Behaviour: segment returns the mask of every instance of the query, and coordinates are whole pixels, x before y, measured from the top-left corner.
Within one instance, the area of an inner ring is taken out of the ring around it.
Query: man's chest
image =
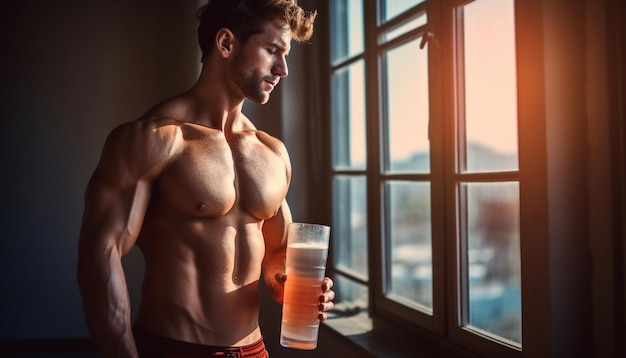
[[[187,140],[183,149],[170,163],[159,178],[158,189],[166,201],[164,205],[173,205],[177,209],[192,215],[212,217],[225,215],[235,208],[243,210],[258,219],[267,219],[275,214],[286,194],[288,185],[286,165],[283,159],[253,136],[247,136],[226,142],[223,136]]]

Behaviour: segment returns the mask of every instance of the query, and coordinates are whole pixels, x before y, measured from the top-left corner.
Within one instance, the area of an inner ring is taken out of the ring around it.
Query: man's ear
[[[215,46],[219,54],[224,58],[228,58],[232,55],[235,41],[235,37],[233,33],[229,29],[225,28],[221,28],[217,32],[215,40]]]

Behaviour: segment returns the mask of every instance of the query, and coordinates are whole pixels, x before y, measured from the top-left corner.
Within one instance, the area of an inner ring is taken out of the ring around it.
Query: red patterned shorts
[[[140,357],[145,358],[195,358],[212,357],[235,358],[269,358],[269,354],[266,349],[262,338],[258,341],[249,345],[237,347],[229,347],[213,346],[191,343],[172,339],[151,334],[135,327],[133,331],[138,352]]]

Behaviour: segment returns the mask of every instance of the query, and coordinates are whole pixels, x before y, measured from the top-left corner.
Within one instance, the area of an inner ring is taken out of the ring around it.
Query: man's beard
[[[260,76],[256,75],[253,65],[245,60],[243,55],[237,54],[233,60],[231,68],[236,85],[242,90],[245,97],[257,103],[264,104],[268,101],[270,96],[268,92],[264,91],[261,87],[263,81]]]

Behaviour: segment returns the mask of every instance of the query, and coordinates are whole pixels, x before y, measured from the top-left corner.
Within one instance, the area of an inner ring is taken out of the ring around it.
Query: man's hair
[[[293,39],[299,42],[304,42],[311,38],[313,31],[313,25],[317,12],[306,12],[297,4],[297,0],[208,0],[208,3],[200,8],[197,15],[200,21],[198,29],[198,40],[202,53],[203,60],[213,48],[215,37],[219,29],[226,28],[233,32],[243,44],[254,34],[263,32],[265,23],[280,19],[284,19],[291,29]]]

